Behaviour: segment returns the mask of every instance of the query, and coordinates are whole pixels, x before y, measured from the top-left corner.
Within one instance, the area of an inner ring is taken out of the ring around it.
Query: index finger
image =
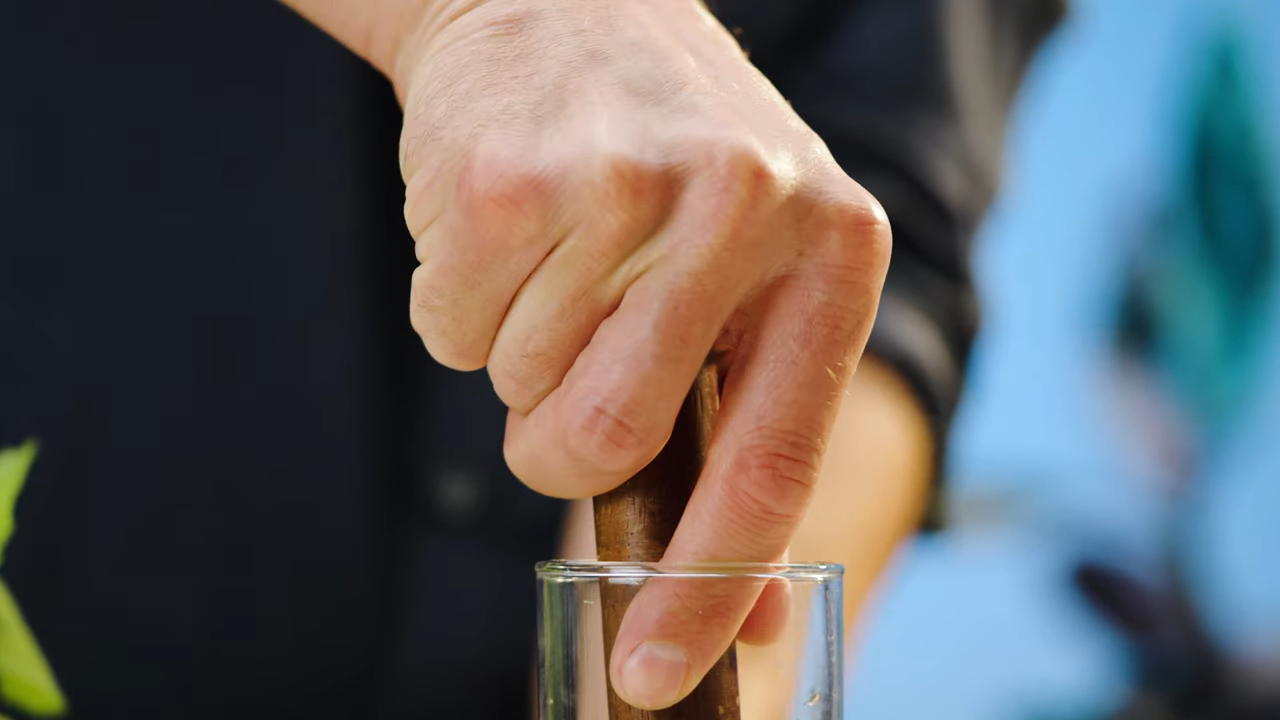
[[[827,227],[827,233],[848,233],[835,239],[836,252],[824,249],[832,244],[827,237],[815,244],[820,249],[801,270],[780,280],[747,309],[754,328],[744,347],[738,348],[726,381],[721,409],[705,468],[665,556],[663,563],[772,562],[784,554],[811,498],[827,440],[842,395],[869,334],[887,261],[887,229],[880,214],[872,225]],[[669,706],[687,695],[731,644],[759,595],[760,584],[708,583],[695,586],[651,582],[637,594],[619,630],[611,662],[611,679],[621,698],[648,710]]]

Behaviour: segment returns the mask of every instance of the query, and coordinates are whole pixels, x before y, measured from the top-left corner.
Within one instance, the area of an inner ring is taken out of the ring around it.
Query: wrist
[[[388,14],[384,19],[381,35],[380,53],[369,60],[388,78],[401,105],[405,103],[412,81],[413,73],[420,67],[423,51],[440,32],[464,16],[486,4],[488,0],[400,0],[401,12]]]
[[[600,16],[601,8],[611,6],[633,10],[646,6],[668,18],[674,18],[685,12],[690,20],[709,19],[717,24],[703,0],[382,0],[402,7],[400,13],[384,13],[383,31],[380,35],[378,54],[365,55],[391,82],[402,107],[408,97],[416,72],[424,67],[424,58],[447,30],[465,35],[474,31],[501,34],[518,34],[521,28],[531,24],[548,11],[586,13],[585,17]]]

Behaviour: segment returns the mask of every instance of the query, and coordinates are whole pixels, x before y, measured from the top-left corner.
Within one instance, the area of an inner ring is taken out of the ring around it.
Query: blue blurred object
[[[938,537],[917,540],[903,554],[853,644],[859,650],[850,682],[847,719],[1080,720],[1178,717],[1165,696],[1203,681],[1192,697],[1222,681],[1241,702],[1201,713],[1204,718],[1246,717],[1280,686],[1280,481],[1280,293],[1276,292],[1275,208],[1279,205],[1280,134],[1280,3],[1269,0],[1073,0],[1071,17],[1032,71],[1014,123],[1004,190],[982,233],[975,264],[983,306],[983,327],[948,459],[951,529]],[[1248,230],[1269,223],[1272,234]]]
[[[1276,275],[1277,238],[1273,180],[1269,172],[1257,108],[1246,80],[1244,53],[1238,33],[1225,30],[1207,54],[1210,68],[1199,91],[1183,171],[1185,180],[1160,211],[1137,258],[1120,315],[1118,338],[1120,350],[1160,377],[1175,403],[1191,418],[1201,438],[1221,432],[1256,382],[1256,372]]]
[[[1117,720],[1238,720],[1280,717],[1280,677],[1258,682],[1264,676],[1216,642],[1207,628],[1188,567],[1205,485],[1214,480],[1210,462],[1259,381],[1259,361],[1268,329],[1276,271],[1277,220],[1258,111],[1250,92],[1244,49],[1238,33],[1225,29],[1205,53],[1208,69],[1196,97],[1181,185],[1175,189],[1142,240],[1118,313],[1117,347],[1125,373],[1149,376],[1117,400],[1135,402],[1140,408],[1129,415],[1141,418],[1146,409],[1146,437],[1168,476],[1168,521],[1158,530],[1162,559],[1154,581],[1143,581],[1135,570],[1097,559],[1081,560],[1073,573],[1082,598],[1122,637],[1129,657],[1132,693],[1111,717]]]

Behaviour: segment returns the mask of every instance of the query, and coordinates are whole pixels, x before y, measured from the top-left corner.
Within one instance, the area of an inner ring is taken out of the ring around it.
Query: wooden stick
[[[719,401],[718,377],[714,365],[707,364],[700,373],[679,414],[672,435],[662,452],[633,478],[615,490],[595,499],[594,509],[597,549],[601,561],[657,562],[662,558],[691,494],[703,466]],[[736,652],[732,645],[689,697],[669,709],[658,711],[639,710],[622,701],[609,684],[609,720],[740,720]],[[606,662],[611,656],[620,623],[637,589],[637,585],[607,584],[601,588]]]

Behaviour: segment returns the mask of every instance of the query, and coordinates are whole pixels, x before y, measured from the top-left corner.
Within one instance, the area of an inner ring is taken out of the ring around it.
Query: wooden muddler
[[[601,561],[657,562],[662,558],[685,508],[703,466],[719,401],[718,377],[714,365],[707,364],[700,373],[677,418],[671,438],[658,456],[634,477],[615,490],[594,499],[594,512],[597,548]],[[668,709],[659,711],[639,710],[622,701],[609,682],[608,696],[610,720],[740,720],[736,653],[732,645],[688,698]],[[621,621],[638,588],[635,584],[605,584],[601,589],[606,662],[610,658]]]

